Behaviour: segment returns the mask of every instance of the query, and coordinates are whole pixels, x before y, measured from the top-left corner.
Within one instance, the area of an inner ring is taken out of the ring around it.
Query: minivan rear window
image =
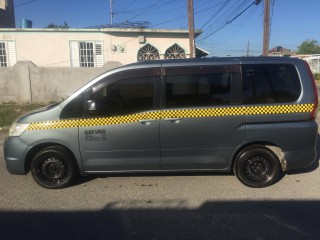
[[[243,91],[243,104],[253,104],[276,103],[284,103],[297,101],[301,93],[301,87],[299,77],[296,69],[293,65],[289,64],[251,64],[249,65],[242,65]]]

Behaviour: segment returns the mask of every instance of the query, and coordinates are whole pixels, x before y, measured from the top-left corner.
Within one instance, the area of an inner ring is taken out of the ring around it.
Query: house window
[[[138,61],[155,60],[156,60],[160,59],[160,55],[158,49],[157,49],[153,46],[149,44],[148,44],[139,49],[138,56]]]
[[[71,59],[71,66],[74,67],[102,67],[104,63],[103,56],[103,46],[101,41],[71,41],[70,43]]]
[[[0,67],[6,67],[13,66],[17,61],[16,56],[15,41],[0,41]]]
[[[6,46],[5,42],[0,42],[0,66],[3,67],[8,66],[7,59]]]
[[[186,54],[184,49],[181,48],[178,44],[174,44],[174,45],[167,49],[165,53],[165,58],[168,59],[173,59],[186,58]]]

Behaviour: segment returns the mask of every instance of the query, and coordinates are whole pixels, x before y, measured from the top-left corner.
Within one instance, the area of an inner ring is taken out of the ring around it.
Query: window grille
[[[167,49],[165,53],[165,58],[168,59],[186,58],[186,54],[184,49],[181,48],[178,44],[174,44],[174,45]]]
[[[148,44],[139,49],[138,56],[138,61],[155,60],[156,60],[160,59],[160,55],[158,49],[157,49],[153,46],[149,44]]]
[[[79,48],[80,66],[83,67],[93,67],[95,66],[94,55],[94,46],[93,42],[79,42]]]
[[[5,42],[0,42],[0,65],[1,67],[5,67],[8,66],[8,62],[7,55],[6,46]]]

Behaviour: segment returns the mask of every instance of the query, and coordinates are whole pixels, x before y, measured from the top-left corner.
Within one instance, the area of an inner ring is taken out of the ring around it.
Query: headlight
[[[11,127],[9,132],[9,136],[19,136],[28,128],[29,124],[23,124],[17,123],[13,123]]]

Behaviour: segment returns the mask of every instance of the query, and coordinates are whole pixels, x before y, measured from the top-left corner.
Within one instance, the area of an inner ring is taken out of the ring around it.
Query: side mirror
[[[88,100],[87,103],[87,110],[90,111],[96,111],[96,104],[94,100]]]

